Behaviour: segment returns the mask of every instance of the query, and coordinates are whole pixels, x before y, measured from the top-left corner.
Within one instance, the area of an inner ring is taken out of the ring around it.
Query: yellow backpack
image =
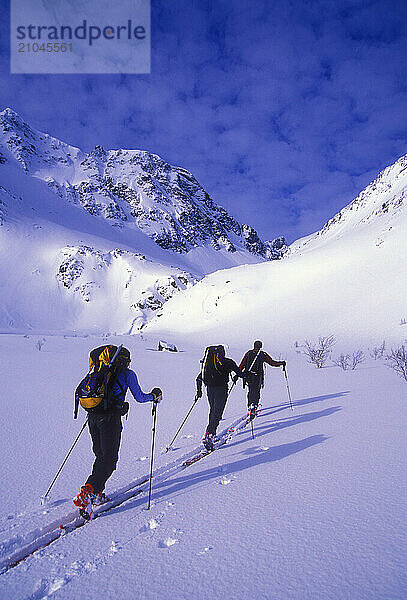
[[[90,352],[89,359],[89,370],[87,374],[81,381],[77,387],[75,393],[75,405],[74,418],[77,418],[79,403],[86,411],[90,412],[98,406],[98,412],[103,408],[99,405],[104,401],[103,410],[109,410],[110,392],[113,386],[118,368],[124,365],[126,366],[130,359],[130,352],[121,345],[118,347],[114,345],[106,345],[94,349]]]

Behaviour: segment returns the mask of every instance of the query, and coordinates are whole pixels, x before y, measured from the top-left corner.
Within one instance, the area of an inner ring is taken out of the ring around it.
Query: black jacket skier
[[[234,372],[236,377],[242,377],[242,373],[236,363],[232,359],[225,357],[225,350],[223,345],[207,348],[203,362],[203,367],[196,380],[197,392],[197,397],[202,397],[202,384],[206,384],[208,401],[210,407],[208,423],[203,440],[204,444],[207,449],[213,449],[213,438],[223,414],[226,405],[228,394],[228,385],[230,372]]]
[[[266,352],[261,350],[262,346],[262,342],[258,340],[254,342],[253,349],[246,352],[239,366],[243,373],[244,382],[248,384],[248,390],[247,399],[248,407],[252,406],[255,414],[255,412],[260,400],[260,393],[261,389],[264,385],[264,362],[274,367],[286,367],[286,361],[276,361],[269,356]]]

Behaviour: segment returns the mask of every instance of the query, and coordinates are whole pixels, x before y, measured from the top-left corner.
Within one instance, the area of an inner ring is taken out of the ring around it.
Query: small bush
[[[358,350],[354,352],[353,353],[351,359],[351,368],[352,370],[356,369],[356,368],[358,364],[362,364],[365,360],[365,356],[363,351],[362,350]]]
[[[402,377],[407,381],[407,349],[405,345],[403,345],[396,349],[391,349],[391,353],[385,357],[388,362],[388,366],[394,370],[398,375]]]
[[[373,359],[377,360],[383,358],[386,347],[385,340],[384,340],[380,347],[374,347],[371,352],[370,355]]]
[[[38,350],[41,351],[44,344],[45,344],[46,340],[45,338],[39,338],[36,343],[35,345]]]
[[[340,367],[344,370],[352,370],[356,369],[357,365],[362,363],[366,360],[364,354],[362,350],[358,350],[350,354],[342,354],[337,357],[339,358],[334,359],[333,363]]]
[[[313,342],[306,339],[302,347],[302,353],[307,356],[309,362],[314,365],[318,368],[322,368],[326,363],[330,357],[334,346],[337,343],[333,335],[325,337],[319,337],[317,342]]]
[[[350,355],[348,354],[341,354],[335,359],[333,361],[334,364],[340,367],[344,370],[348,370],[350,366]]]

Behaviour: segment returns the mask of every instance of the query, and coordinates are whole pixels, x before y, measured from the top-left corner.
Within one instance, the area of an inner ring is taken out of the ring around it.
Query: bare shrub
[[[358,364],[362,364],[365,360],[365,356],[363,351],[362,350],[358,350],[354,352],[353,353],[351,359],[351,368],[352,370],[356,369],[356,368]]]
[[[351,358],[349,354],[341,354],[335,359],[333,359],[333,363],[338,366],[342,368],[344,370],[348,370],[350,366],[350,360]]]
[[[41,351],[44,344],[45,344],[46,340],[43,336],[42,338],[39,338],[36,343],[35,346],[39,351]]]
[[[309,362],[314,365],[318,368],[322,368],[330,357],[334,346],[336,343],[335,337],[332,335],[325,337],[320,336],[317,342],[305,340],[302,347],[302,353],[307,356]]]
[[[335,360],[334,358],[332,362],[336,365],[340,367],[344,370],[352,370],[356,369],[357,365],[362,363],[366,360],[364,354],[362,350],[357,350],[350,354],[340,354]]]
[[[383,358],[386,347],[385,340],[383,340],[383,343],[378,347],[374,347],[370,353],[370,355],[373,359],[377,360]]]
[[[407,349],[404,344],[400,347],[395,349],[391,349],[391,353],[385,357],[388,362],[388,366],[393,369],[396,373],[402,377],[407,381]]]

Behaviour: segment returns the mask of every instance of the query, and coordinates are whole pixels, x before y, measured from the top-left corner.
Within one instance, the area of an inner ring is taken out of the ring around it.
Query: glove
[[[198,399],[202,397],[202,380],[199,376],[196,381],[196,385],[197,391],[196,396]]]
[[[118,411],[121,416],[125,416],[129,410],[129,404],[128,402],[124,402],[122,406]]]
[[[156,387],[152,389],[150,393],[153,395],[153,402],[156,404],[160,403],[162,399],[162,391],[160,388]]]

